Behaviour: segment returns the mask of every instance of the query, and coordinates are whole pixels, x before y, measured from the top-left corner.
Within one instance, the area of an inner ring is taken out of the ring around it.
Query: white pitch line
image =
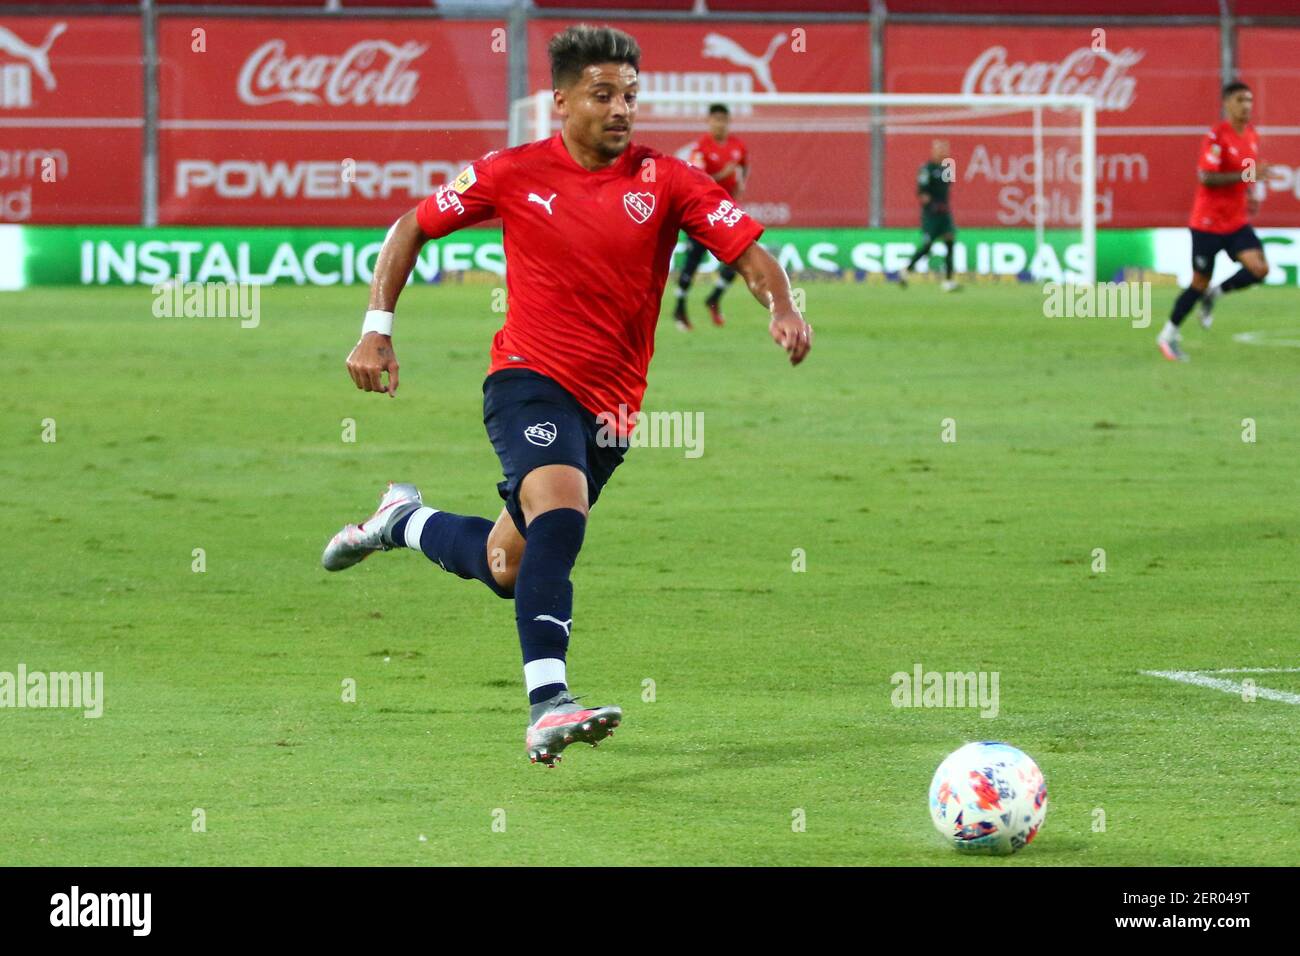
[[[1207,672],[1195,671],[1140,671],[1144,675],[1157,677],[1232,694],[1241,697],[1245,688],[1242,682],[1205,676]],[[1256,686],[1252,691],[1256,697],[1300,706],[1300,694],[1274,690]],[[1296,672],[1300,669],[1286,668],[1277,669],[1239,669],[1212,671],[1207,673],[1267,673]]]
[[[1275,339],[1266,337],[1269,333],[1257,331],[1236,333],[1232,336],[1233,340],[1245,344],[1282,347],[1300,347],[1300,339]],[[1278,330],[1285,334],[1296,334],[1291,330]]]

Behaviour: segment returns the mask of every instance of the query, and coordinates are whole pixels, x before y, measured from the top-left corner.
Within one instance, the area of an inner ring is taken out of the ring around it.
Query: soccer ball
[[[941,763],[932,780],[929,796],[931,818],[938,831],[957,849],[967,852],[1002,854],[1015,853],[1032,841],[1042,825],[1047,811],[1047,790],[1042,773],[1033,759],[1017,748],[1001,742],[977,742],[967,744],[952,753]]]

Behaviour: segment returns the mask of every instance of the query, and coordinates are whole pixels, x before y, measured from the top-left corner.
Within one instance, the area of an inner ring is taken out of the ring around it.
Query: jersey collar
[[[634,148],[634,144],[630,142],[627,147],[614,163],[600,170],[589,170],[579,164],[568,151],[564,143],[561,132],[557,132],[552,138],[552,149],[559,154],[560,160],[579,173],[590,176],[615,176],[622,173],[630,159],[630,155]]]

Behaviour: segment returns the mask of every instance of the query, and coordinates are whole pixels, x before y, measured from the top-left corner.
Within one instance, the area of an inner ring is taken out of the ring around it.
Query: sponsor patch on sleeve
[[[452,182],[452,188],[458,194],[463,194],[476,183],[476,174],[472,165],[462,170]]]
[[[707,215],[707,220],[710,226],[715,225],[720,221],[727,227],[734,227],[745,214],[742,208],[736,206],[729,200],[722,200],[716,210]]]
[[[449,212],[454,210],[457,216],[462,216],[465,210],[458,194],[453,190],[449,190],[448,186],[444,184],[435,190],[434,195],[438,207],[441,212]]]

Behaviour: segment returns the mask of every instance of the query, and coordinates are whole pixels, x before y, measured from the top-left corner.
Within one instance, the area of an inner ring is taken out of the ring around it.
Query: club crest
[[[557,429],[554,423],[544,422],[528,426],[524,431],[524,436],[529,443],[542,447],[547,447],[553,443],[557,434]]]
[[[623,197],[624,208],[632,219],[639,224],[645,223],[653,213],[655,204],[655,197],[653,193],[645,192],[638,193],[628,192]]]

